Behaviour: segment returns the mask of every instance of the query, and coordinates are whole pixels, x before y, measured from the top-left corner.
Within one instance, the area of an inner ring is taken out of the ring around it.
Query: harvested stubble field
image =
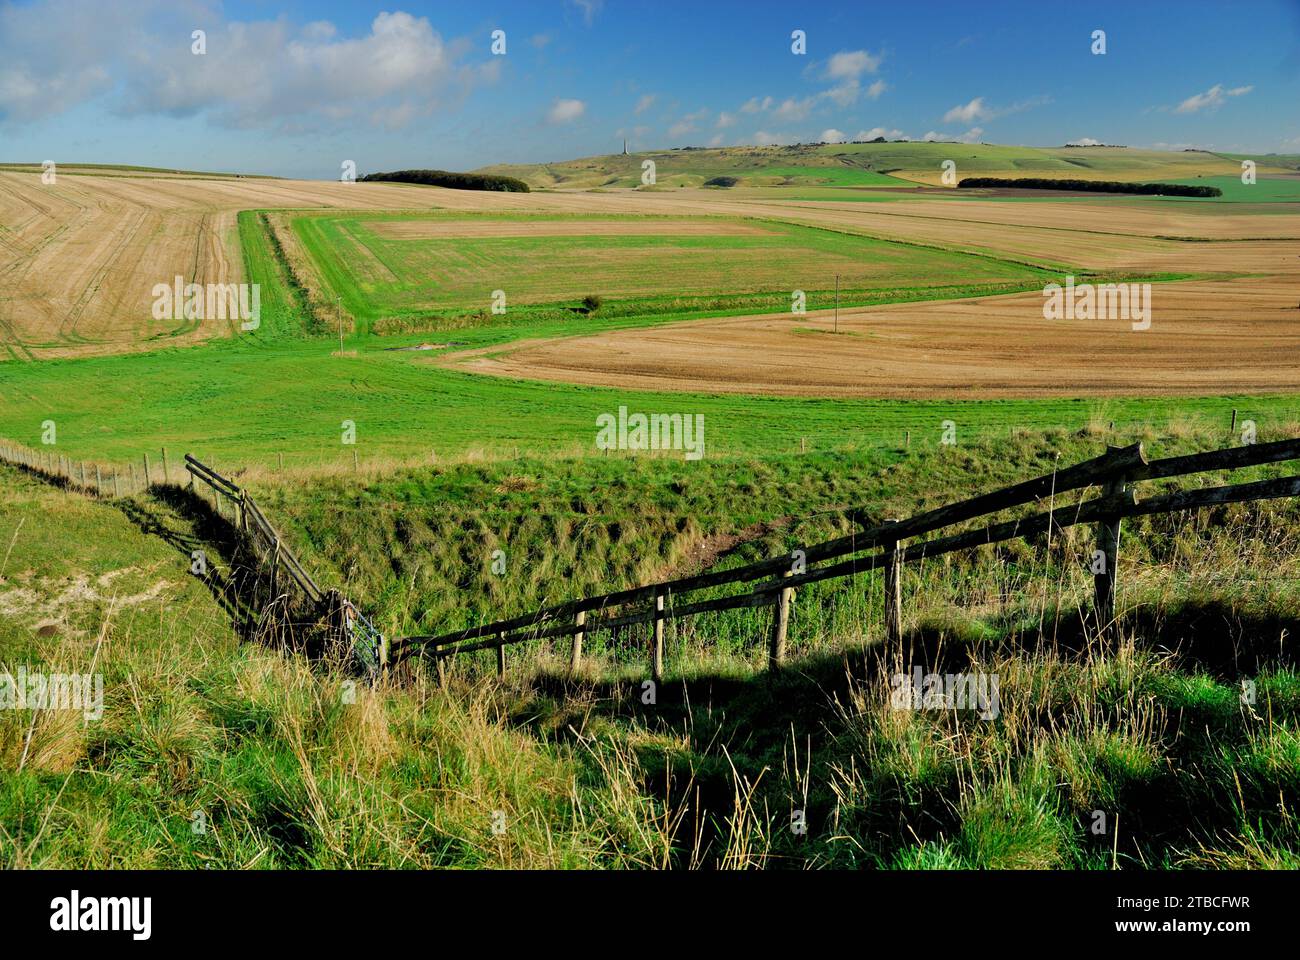
[[[920,399],[1153,395],[1199,396],[1221,392],[1284,392],[1300,382],[1300,313],[1296,306],[1297,280],[1278,277],[1152,284],[1152,328],[1136,332],[1126,320],[1046,320],[1041,293],[840,310],[837,323],[831,311],[724,318],[521,344],[514,347],[451,352],[438,357],[438,363],[477,373],[638,389]]]
[[[324,183],[264,179],[60,174],[52,184],[43,184],[39,172],[25,173],[0,170],[0,359],[28,359],[105,354],[187,344],[232,334],[235,323],[196,321],[156,321],[152,315],[152,288],[180,276],[188,283],[238,283],[246,279],[235,227],[237,212],[248,208],[346,206],[375,208],[432,205],[428,195],[414,194],[396,185]]]

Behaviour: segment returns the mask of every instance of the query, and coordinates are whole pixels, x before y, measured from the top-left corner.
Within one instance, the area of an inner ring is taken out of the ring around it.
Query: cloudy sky
[[[1300,152],[1300,0],[1165,0],[972,4],[946,0],[914,4],[700,0],[476,0],[472,2],[288,2],[284,0],[0,0],[0,162],[110,162],[336,179],[342,160],[354,160],[360,173],[411,166],[468,169],[498,162],[536,162],[618,151],[625,136],[633,149],[901,137],[1044,145],[1090,142],[1248,152]],[[1106,54],[1092,53],[1096,30],[1105,30]],[[806,37],[804,53],[793,51],[795,30]]]

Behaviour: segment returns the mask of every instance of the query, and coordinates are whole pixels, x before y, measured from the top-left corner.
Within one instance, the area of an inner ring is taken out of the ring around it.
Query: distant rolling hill
[[[1222,155],[1205,151],[1162,151],[1115,147],[1034,147],[936,142],[888,142],[677,149],[591,157],[543,164],[498,164],[475,171],[517,177],[536,189],[630,188],[640,186],[643,160],[654,160],[658,188],[698,187],[717,177],[738,177],[740,187],[758,187],[780,185],[888,188],[941,184],[944,160],[955,161],[957,176],[1048,177],[1134,181],[1171,180],[1186,181],[1200,176],[1239,176],[1243,155]],[[1259,165],[1259,173],[1293,173],[1298,167],[1294,156],[1251,156]]]

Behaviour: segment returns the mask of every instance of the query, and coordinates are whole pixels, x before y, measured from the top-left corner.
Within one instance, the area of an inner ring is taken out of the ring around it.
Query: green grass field
[[[817,450],[857,445],[897,447],[910,430],[916,444],[937,442],[943,420],[952,418],[967,437],[1060,426],[1079,429],[1092,422],[1151,423],[1201,419],[1226,425],[1232,408],[1264,427],[1296,420],[1300,408],[1291,396],[1035,401],[857,401],[654,393],[504,380],[443,370],[424,362],[428,353],[391,351],[355,342],[359,355],[336,357],[337,344],[327,338],[294,342],[240,342],[125,356],[4,366],[0,435],[37,447],[47,418],[58,425],[58,451],[75,459],[133,460],[164,445],[176,456],[185,451],[231,466],[273,463],[281,453],[289,465],[352,464],[354,449],[364,462],[487,454],[595,455],[595,417],[624,405],[647,411],[667,410],[705,414],[709,455],[789,453],[803,440]],[[341,444],[343,420],[357,424],[356,447]],[[473,344],[473,330],[455,334]],[[394,338],[393,345],[427,338]]]
[[[944,160],[956,162],[959,176],[981,175],[1086,177],[1096,179],[1167,181],[1199,176],[1230,175],[1239,171],[1240,156],[1197,151],[1158,151],[1124,147],[1048,148],[977,143],[908,141],[877,143],[805,144],[788,146],[699,148],[591,157],[549,164],[487,166],[480,171],[518,177],[536,188],[636,187],[640,182],[642,160],[654,159],[658,184],[671,187],[698,186],[712,176],[738,176],[744,185],[768,183],[794,169],[800,178],[817,178],[845,186],[881,182],[861,178],[887,176],[892,181],[936,181]],[[1262,172],[1296,169],[1293,157],[1256,157]]]
[[[1300,203],[1300,177],[1288,179],[1261,177],[1253,184],[1244,184],[1239,176],[1212,176],[1181,180],[1172,182],[1195,186],[1210,186],[1220,188],[1223,196],[1212,198],[1160,198],[1170,200],[1181,199],[1196,202],[1242,203]]]
[[[618,304],[612,313],[629,317],[679,311],[693,299],[706,299],[714,310],[749,308],[761,297],[774,310],[789,309],[791,290],[825,291],[839,273],[846,302],[933,298],[938,290],[1030,289],[1043,283],[1048,273],[1021,264],[791,224],[726,218],[461,216],[455,215],[311,215],[294,217],[292,227],[327,285],[327,300],[342,295],[344,307],[366,330],[378,320],[490,309],[494,289],[504,290],[508,307],[576,303],[589,293]],[[383,224],[422,222],[443,226],[555,224],[578,231],[573,236],[397,238],[380,233]],[[627,223],[627,235],[581,235],[583,219]],[[718,234],[666,236],[635,233],[638,224],[661,228],[679,224],[685,229],[719,230]],[[726,235],[727,228],[757,231],[750,235]]]

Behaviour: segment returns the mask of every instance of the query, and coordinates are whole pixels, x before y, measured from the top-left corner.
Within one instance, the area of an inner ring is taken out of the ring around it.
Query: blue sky
[[[1122,3],[1004,2],[983,6],[939,0],[917,4],[582,0],[435,3],[395,0],[388,3],[166,0],[0,0],[0,161],[98,161],[336,179],[342,160],[354,160],[360,173],[405,167],[472,168],[497,162],[536,162],[618,151],[626,135],[633,149],[907,136],[1038,145],[1083,141],[1249,152],[1300,152],[1300,0],[1128,0]],[[1093,30],[1106,31],[1106,55],[1091,53]],[[505,55],[491,53],[492,31],[505,30]],[[806,54],[791,52],[793,30],[805,31]],[[206,53],[192,52],[195,29],[206,31]]]

